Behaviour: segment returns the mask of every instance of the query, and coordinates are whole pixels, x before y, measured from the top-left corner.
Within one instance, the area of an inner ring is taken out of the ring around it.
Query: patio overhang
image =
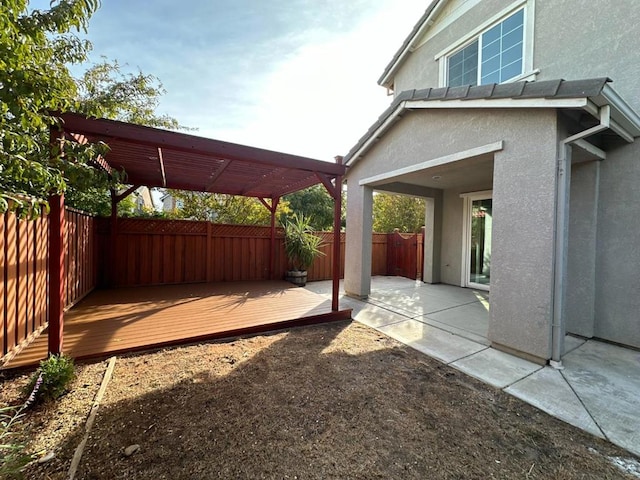
[[[261,198],[276,198],[308,187],[327,180],[332,181],[345,174],[345,167],[339,164],[181,133],[105,119],[89,118],[79,114],[65,113],[60,115],[62,129],[65,135],[77,141],[103,142],[108,145],[109,151],[100,163],[101,167],[126,172],[126,182],[132,185],[229,194]]]
[[[431,88],[419,90],[411,90],[400,93],[378,119],[345,157],[345,165],[351,167],[361,159],[408,111],[419,111],[457,109],[557,109],[574,116],[581,122],[593,126],[600,122],[603,107],[608,109],[609,119],[606,129],[600,132],[600,136],[607,137],[604,144],[613,137],[630,143],[640,136],[640,115],[625,102],[610,85],[611,80],[607,78],[566,81],[562,79],[533,82],[526,81],[503,84],[493,84],[474,86]],[[592,145],[582,143],[581,148],[591,149]]]

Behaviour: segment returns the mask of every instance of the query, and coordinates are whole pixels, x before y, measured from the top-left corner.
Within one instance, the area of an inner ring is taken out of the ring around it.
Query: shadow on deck
[[[177,285],[100,290],[95,291],[65,314],[63,352],[77,359],[81,359],[211,339],[230,337],[304,325],[351,319],[351,309],[331,311],[331,301],[325,297],[281,281],[256,281]],[[5,369],[35,365],[47,356],[47,331],[7,364]]]

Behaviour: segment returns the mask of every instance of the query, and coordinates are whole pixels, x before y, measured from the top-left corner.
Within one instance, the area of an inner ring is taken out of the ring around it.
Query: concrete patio
[[[372,277],[372,293],[367,300],[361,301],[341,295],[341,307],[353,308],[353,318],[415,349],[525,401],[564,421],[624,448],[640,457],[640,352],[593,340],[586,340],[568,336],[565,343],[564,370],[558,370],[548,366],[542,366],[491,348],[487,339],[489,320],[489,292],[444,285],[430,285],[400,277]],[[330,295],[332,282],[315,282],[307,285],[307,289],[323,295]]]

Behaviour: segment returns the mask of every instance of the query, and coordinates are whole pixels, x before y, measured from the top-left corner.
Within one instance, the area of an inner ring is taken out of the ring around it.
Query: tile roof
[[[611,81],[608,77],[577,80],[566,80],[560,79],[532,82],[523,81],[510,83],[469,86],[417,89],[404,91],[397,95],[391,104],[344,158],[344,163],[349,163],[353,156],[372,136],[404,102],[422,102],[437,101],[442,102],[455,101],[488,100],[486,108],[492,108],[491,101],[501,99],[525,100],[538,99],[562,99],[595,97],[600,95],[606,84]],[[464,105],[456,104],[457,108],[464,108]]]

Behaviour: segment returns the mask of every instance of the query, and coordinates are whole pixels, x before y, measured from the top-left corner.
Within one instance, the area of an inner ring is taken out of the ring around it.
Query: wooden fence
[[[67,308],[76,303],[98,285],[128,286],[270,279],[270,227],[212,224],[207,222],[143,219],[118,219],[115,246],[111,244],[110,219],[96,218],[72,209],[65,209],[65,264],[66,286],[65,304]],[[46,214],[35,220],[21,220],[11,213],[4,213],[0,218],[0,342],[1,349],[0,366],[11,358],[41,333],[48,323],[49,314],[48,269],[49,228]],[[332,279],[333,233],[320,231],[323,241],[322,254],[308,270],[308,281]],[[396,274],[397,268],[389,273],[388,250],[388,235],[375,233],[372,240],[372,275]],[[282,278],[288,267],[282,230],[277,228],[274,262],[274,278]],[[341,237],[341,277],[344,277],[344,249],[345,233]],[[423,256],[418,252],[418,264]]]
[[[48,269],[49,241],[48,218],[45,214],[34,220],[19,219],[12,213],[0,214],[0,342],[1,346],[0,365],[14,356],[42,332],[48,323]],[[65,306],[70,307],[95,287],[96,281],[94,241],[95,218],[69,208],[66,212],[66,230],[65,243],[66,251],[65,264],[67,284]]]
[[[100,256],[99,277],[105,279],[104,285],[121,286],[131,286],[228,281],[269,280],[271,231],[270,227],[214,224],[207,222],[176,220],[120,218],[117,222],[116,248],[111,248],[110,219],[99,219],[98,230],[98,250],[106,253]],[[308,281],[327,280],[332,278],[332,256],[333,234],[329,232],[318,232],[323,241],[322,251],[324,255],[319,256],[308,270]],[[387,240],[389,235],[375,233],[373,237],[372,275],[388,275]],[[284,250],[283,230],[277,228],[274,265],[274,278],[282,278],[288,266]],[[344,277],[344,252],[345,234],[341,233],[341,277]]]

